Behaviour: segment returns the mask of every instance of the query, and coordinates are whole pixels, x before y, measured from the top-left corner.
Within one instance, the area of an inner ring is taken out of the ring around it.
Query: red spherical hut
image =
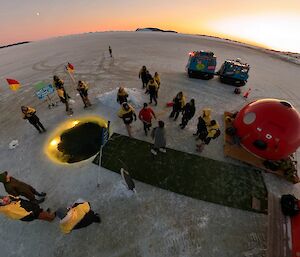
[[[283,159],[295,152],[300,145],[300,114],[290,103],[284,100],[272,99],[261,99],[250,103],[241,109],[237,115],[233,123],[234,126],[237,130],[237,134],[240,138],[241,145],[250,152],[255,155],[264,159],[271,160],[278,160]]]

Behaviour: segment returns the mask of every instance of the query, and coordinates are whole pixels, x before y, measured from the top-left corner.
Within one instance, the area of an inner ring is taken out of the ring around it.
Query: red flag
[[[74,72],[74,66],[72,64],[68,63],[67,68],[69,72]]]
[[[8,83],[11,90],[16,91],[19,89],[20,85],[20,84],[17,80],[11,79],[6,79]]]

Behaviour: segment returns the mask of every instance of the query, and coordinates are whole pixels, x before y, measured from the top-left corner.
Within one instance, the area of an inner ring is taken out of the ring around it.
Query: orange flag
[[[8,83],[11,90],[16,91],[19,89],[20,85],[20,84],[17,80],[11,79],[6,79]]]
[[[68,71],[73,73],[74,71],[75,70],[73,65],[69,63],[68,63],[67,67]]]

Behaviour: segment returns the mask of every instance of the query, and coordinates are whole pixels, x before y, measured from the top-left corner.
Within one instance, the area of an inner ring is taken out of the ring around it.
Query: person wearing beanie
[[[131,132],[131,124],[133,121],[134,119],[136,122],[137,117],[136,116],[135,111],[131,105],[130,106],[127,102],[123,102],[125,103],[122,103],[121,108],[118,113],[119,119],[120,117],[123,121],[126,127],[129,137],[132,137]]]
[[[119,87],[117,95],[117,102],[121,105],[125,102],[127,102],[128,94],[124,88],[125,87]]]
[[[153,112],[152,108],[148,107],[148,104],[146,103],[144,103],[144,107],[143,108],[139,113],[139,119],[143,122],[145,134],[147,137],[147,134],[150,129],[150,128],[152,125],[151,121],[153,116],[156,120],[156,117],[154,111]]]
[[[14,178],[14,177],[9,176],[7,171],[6,171],[0,174],[0,182],[2,182],[4,186],[6,191],[9,195],[16,196],[16,197],[21,195],[25,197],[30,201],[37,204],[42,203],[45,199],[46,193],[42,192],[40,193],[31,186]],[[34,196],[44,197],[38,200]]]
[[[59,208],[56,212],[56,216],[61,219],[60,220],[60,228],[62,233],[67,234],[71,232],[72,230],[81,228],[86,227],[93,223],[100,223],[101,221],[99,214],[92,211],[89,202],[87,202],[81,199],[77,199],[79,200],[75,201],[71,208]]]
[[[23,119],[27,119],[29,122],[31,124],[37,129],[39,133],[46,132],[46,130],[36,114],[36,110],[35,109],[28,106],[21,106],[21,110],[23,114]]]
[[[158,127],[154,128],[151,134],[151,135],[154,140],[154,145],[152,149],[151,148],[151,152],[154,156],[157,155],[158,150],[159,151],[165,153],[166,153],[166,132],[164,126],[165,125],[163,121],[159,120],[161,121],[158,121]]]
[[[7,196],[0,196],[0,212],[9,218],[15,220],[19,220],[28,222],[37,219],[43,220],[51,222],[55,217],[55,213],[51,213],[49,208],[45,211],[37,204],[20,198],[9,195]]]

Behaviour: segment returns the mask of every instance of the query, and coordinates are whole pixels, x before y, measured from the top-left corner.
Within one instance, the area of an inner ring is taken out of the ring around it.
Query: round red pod
[[[262,99],[251,102],[240,110],[233,123],[234,126],[237,130],[237,134],[240,138],[241,145],[250,152],[255,155],[264,159],[271,160],[278,160],[283,159],[295,152],[300,145],[300,114],[290,103],[284,100],[274,99]]]

